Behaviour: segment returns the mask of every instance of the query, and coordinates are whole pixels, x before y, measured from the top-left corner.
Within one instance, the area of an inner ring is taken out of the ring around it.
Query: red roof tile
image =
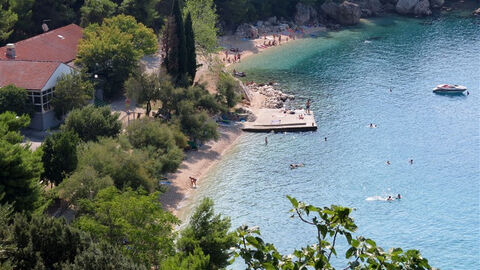
[[[51,76],[57,68],[61,63],[57,62],[43,62],[21,61],[4,61],[0,60],[0,87],[7,86],[5,85],[13,84],[19,87],[32,90],[39,90],[43,88]]]
[[[75,24],[71,24],[15,43],[16,56],[15,60],[46,61],[53,61],[66,63],[75,59],[77,52],[77,46],[83,34],[83,28]],[[0,60],[13,60],[6,57],[6,47],[0,47]]]

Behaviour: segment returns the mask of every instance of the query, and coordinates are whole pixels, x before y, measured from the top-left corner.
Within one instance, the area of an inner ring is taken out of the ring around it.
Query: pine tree
[[[174,0],[173,5],[173,13],[168,22],[164,38],[164,50],[166,54],[165,61],[164,63],[169,74],[174,78],[177,85],[185,86],[187,67],[186,48],[184,27],[182,15],[178,0]]]
[[[185,34],[186,42],[187,64],[187,72],[190,78],[191,82],[193,82],[195,78],[196,70],[197,66],[196,59],[196,53],[195,40],[192,22],[191,14],[189,12],[185,21]]]

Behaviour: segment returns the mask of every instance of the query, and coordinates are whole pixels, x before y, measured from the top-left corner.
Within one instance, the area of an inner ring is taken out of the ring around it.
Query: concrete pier
[[[255,114],[257,118],[255,122],[250,122],[244,123],[242,130],[249,132],[288,132],[313,131],[317,130],[317,126],[314,117],[313,112],[310,111],[310,114],[306,114],[304,110],[295,110],[293,115],[290,110],[286,113],[281,109],[259,109],[257,113]]]

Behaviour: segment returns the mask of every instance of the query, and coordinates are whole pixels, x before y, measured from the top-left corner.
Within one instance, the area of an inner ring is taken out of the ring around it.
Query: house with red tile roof
[[[83,29],[75,24],[72,24],[20,41],[14,44],[8,44],[0,49],[0,87],[12,84],[18,87],[25,88],[27,92],[35,111],[31,121],[30,127],[39,130],[44,130],[58,125],[61,121],[56,118],[51,106],[50,102],[54,94],[56,82],[63,75],[73,72],[73,61],[76,57],[77,53],[77,46],[83,34]]]

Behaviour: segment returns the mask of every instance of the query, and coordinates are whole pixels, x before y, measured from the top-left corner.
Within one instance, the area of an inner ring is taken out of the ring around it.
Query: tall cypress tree
[[[176,79],[177,84],[185,86],[187,69],[186,45],[185,38],[184,22],[182,17],[182,13],[180,7],[179,0],[174,0],[173,14],[174,18],[176,34],[178,42],[177,47],[177,51],[178,71]]]
[[[190,12],[187,15],[185,22],[185,34],[186,42],[187,64],[187,71],[191,81],[193,83],[195,77],[197,65],[196,59],[196,55],[195,40],[193,28],[192,24],[192,20]]]

